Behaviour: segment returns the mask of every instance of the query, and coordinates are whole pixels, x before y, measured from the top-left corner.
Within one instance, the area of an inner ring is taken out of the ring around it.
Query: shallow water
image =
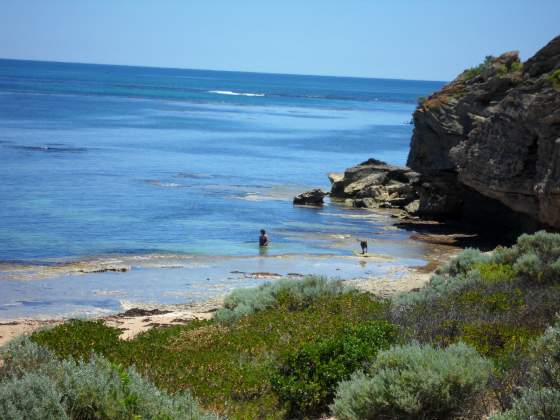
[[[313,187],[329,188],[326,172],[340,171],[372,156],[396,164],[405,163],[412,127],[409,123],[418,96],[425,96],[442,85],[438,82],[299,76],[30,62],[0,59],[0,262],[41,267],[55,263],[100,257],[180,254],[199,257],[247,258],[265,259],[255,245],[259,229],[267,228],[273,241],[267,256],[297,255],[322,256],[326,259],[351,255],[355,238],[389,235],[392,248],[405,247],[408,232],[384,230],[390,219],[333,205],[318,209],[292,206],[291,199],[297,193]],[[154,276],[150,268],[142,267],[123,274],[62,275],[24,284],[25,299],[16,297],[17,280],[5,270],[0,271],[2,303],[6,309],[17,300],[47,303],[24,305],[25,310],[0,309],[0,317],[36,315],[41,311],[64,313],[55,297],[65,292],[92,296],[96,281],[110,279],[133,296],[135,284]],[[151,298],[165,300],[164,293],[180,282],[181,273],[166,269],[154,286]],[[196,276],[184,272],[191,284],[180,289],[195,296]],[[86,307],[119,309],[100,301]],[[379,253],[389,253],[381,241]],[[38,268],[36,280],[46,277]],[[336,275],[334,268],[320,274]],[[410,258],[421,260],[420,251]],[[53,289],[41,289],[44,281]]]

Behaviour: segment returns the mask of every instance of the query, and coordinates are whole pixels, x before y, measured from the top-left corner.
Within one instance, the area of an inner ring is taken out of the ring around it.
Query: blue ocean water
[[[35,261],[112,254],[176,253],[236,256],[255,255],[258,229],[267,228],[272,238],[271,254],[317,254],[349,252],[331,247],[320,235],[365,231],[363,222],[350,216],[351,210],[332,205],[320,210],[293,206],[290,199],[297,193],[313,187],[330,188],[326,173],[343,170],[372,156],[399,165],[406,161],[412,128],[409,122],[418,98],[441,88],[440,82],[305,76],[0,60],[0,261]]]

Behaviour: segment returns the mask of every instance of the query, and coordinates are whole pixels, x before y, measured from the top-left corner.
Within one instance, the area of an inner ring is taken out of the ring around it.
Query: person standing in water
[[[265,230],[263,229],[260,230],[259,242],[259,246],[261,247],[265,247],[269,245],[269,242],[268,237]]]

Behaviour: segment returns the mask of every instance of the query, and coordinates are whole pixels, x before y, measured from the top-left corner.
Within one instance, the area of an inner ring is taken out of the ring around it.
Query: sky
[[[508,50],[519,50],[523,61],[560,33],[560,0],[316,0],[89,0],[0,0],[0,57],[18,59],[242,71],[431,80],[450,80],[465,68],[478,64],[487,55],[497,55]]]

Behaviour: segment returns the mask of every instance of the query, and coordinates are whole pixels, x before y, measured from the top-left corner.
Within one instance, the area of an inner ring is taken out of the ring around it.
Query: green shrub
[[[515,272],[511,265],[488,262],[486,263],[475,263],[472,267],[473,269],[479,271],[482,281],[490,283],[496,283],[504,281],[509,281],[513,280],[515,276]]]
[[[190,394],[180,394],[171,396],[159,390],[143,378],[132,368],[127,369],[111,363],[101,356],[94,354],[88,360],[58,359],[48,351],[27,339],[11,345],[5,350],[0,387],[0,418],[8,420],[25,418],[82,419],[208,419],[215,417],[201,413]]]
[[[538,388],[534,389],[524,389],[521,396],[514,401],[513,406],[510,410],[490,416],[488,420],[547,420],[560,419],[560,390],[551,388]]]
[[[522,306],[524,302],[520,289],[514,289],[503,291],[491,291],[484,287],[479,286],[464,290],[455,297],[458,308],[466,312],[474,306],[483,307],[485,313],[495,315],[504,314],[510,311],[515,310]]]
[[[515,326],[494,322],[479,321],[462,325],[459,339],[472,346],[480,353],[485,356],[494,357],[500,357],[526,350],[539,333],[535,331],[521,326]]]
[[[469,68],[463,71],[460,77],[466,81],[470,80],[480,75],[482,71],[492,65],[497,58],[491,55],[485,57],[484,62],[475,67]]]
[[[286,405],[288,414],[292,417],[304,415],[317,415],[327,410],[328,404],[332,401],[337,383],[349,377],[351,373],[364,367],[364,363],[371,361],[380,349],[387,348],[395,339],[395,330],[393,326],[385,322],[375,322],[349,326],[343,333],[333,337],[304,345],[299,349],[285,356],[280,366],[273,375],[271,380],[273,388],[278,395],[281,402]]]
[[[560,283],[560,235],[542,231],[532,235],[522,235],[512,248],[498,248],[491,254],[483,254],[470,248],[438,270],[426,286],[419,290],[405,293],[394,298],[390,314],[391,321],[401,326],[401,333],[413,339],[440,345],[447,345],[461,339],[461,331],[463,326],[483,321],[489,325],[488,329],[523,327],[519,332],[531,336],[541,334],[554,318],[555,313],[560,311]],[[495,350],[499,347],[489,346]]]
[[[560,69],[557,69],[548,76],[548,79],[556,89],[560,89]]]
[[[490,362],[482,357],[472,348],[462,343],[458,343],[442,350],[426,345],[414,344],[396,347],[380,352],[371,367],[366,373],[360,372],[353,375],[351,379],[340,383],[336,393],[335,401],[331,407],[334,414],[339,420],[388,419],[447,419],[462,412],[469,404],[473,398],[483,391],[488,381],[492,366]]]
[[[522,71],[523,67],[523,63],[519,61],[515,61],[511,64],[510,69],[510,71],[513,72],[517,72]]]
[[[493,420],[512,419],[549,419],[560,418],[560,325],[558,321],[554,326],[549,327],[544,334],[535,341],[528,363],[529,368],[525,370],[525,384],[519,397],[514,399],[511,409],[491,417]]]
[[[224,308],[217,311],[216,318],[221,321],[231,321],[250,314],[270,308],[281,306],[285,306],[292,310],[300,309],[306,307],[313,301],[322,296],[340,294],[350,289],[343,286],[341,281],[329,280],[323,277],[309,276],[302,280],[298,280],[286,279],[264,284],[256,288],[240,289],[234,291],[224,299]]]

